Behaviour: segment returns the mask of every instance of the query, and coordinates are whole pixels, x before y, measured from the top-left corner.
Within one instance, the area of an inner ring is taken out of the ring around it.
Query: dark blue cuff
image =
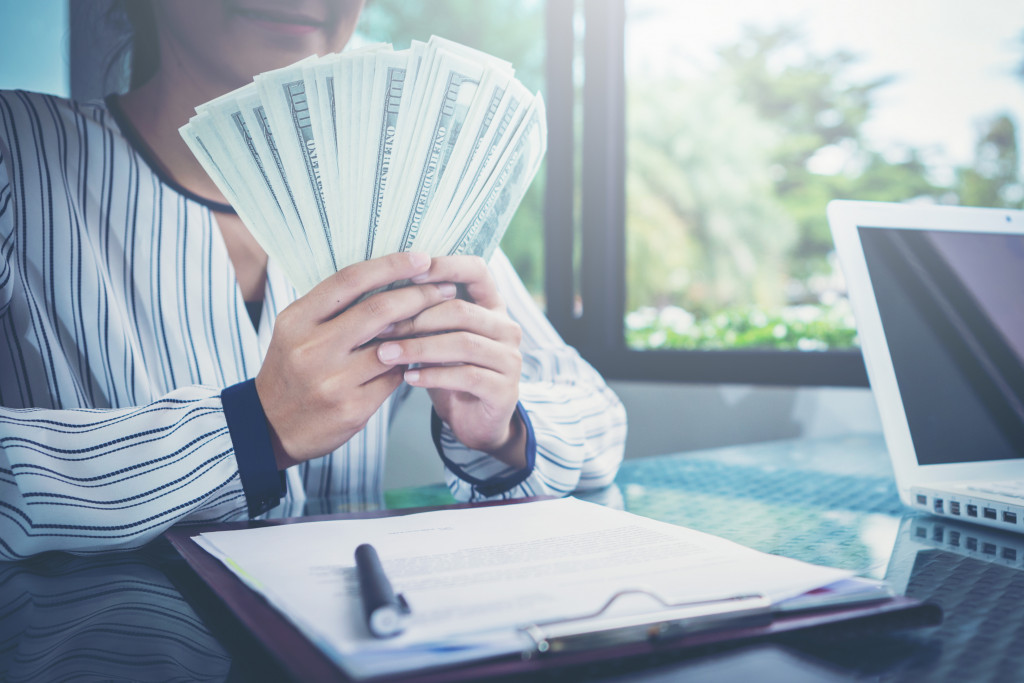
[[[431,416],[431,432],[436,449],[445,466],[457,476],[471,485],[483,496],[490,497],[506,492],[525,481],[533,471],[536,458],[536,443],[534,431],[527,412],[521,403],[517,403],[516,411],[523,423],[526,430],[526,457],[527,463],[526,467],[508,474],[482,479],[471,476],[446,456],[442,447],[441,436],[443,421],[432,407]]]
[[[246,498],[250,518],[255,517],[277,506],[286,492],[284,473],[278,470],[272,447],[267,420],[256,390],[254,380],[250,379],[226,388],[221,393],[222,405],[233,445],[241,482]]]

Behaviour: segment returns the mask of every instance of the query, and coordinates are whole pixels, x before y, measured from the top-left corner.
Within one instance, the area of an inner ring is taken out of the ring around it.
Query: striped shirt
[[[18,558],[54,548],[83,553],[140,546],[176,522],[214,522],[247,518],[247,502],[235,451],[220,392],[257,375],[279,312],[297,297],[272,259],[268,264],[263,309],[257,330],[250,320],[210,205],[169,181],[132,141],[103,102],[77,103],[55,97],[14,91],[0,93],[0,558]],[[621,460],[625,436],[625,410],[594,369],[562,341],[536,306],[501,252],[489,264],[511,315],[523,328],[520,404],[533,428],[536,464],[525,479],[500,492],[479,484],[516,473],[492,457],[461,446],[446,425],[438,425],[448,487],[459,501],[564,493],[610,484]],[[404,385],[383,404],[364,429],[331,455],[287,469],[287,493],[274,515],[299,510],[306,497],[380,501],[389,420],[409,389]]]

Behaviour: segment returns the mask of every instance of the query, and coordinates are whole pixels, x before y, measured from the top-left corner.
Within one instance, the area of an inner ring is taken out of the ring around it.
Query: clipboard
[[[807,629],[843,629],[843,633],[921,627],[941,623],[942,613],[938,606],[887,594],[868,595],[852,601],[808,594],[790,609],[782,609],[758,595],[744,595],[713,601],[667,604],[657,596],[646,594],[661,605],[651,614],[604,621],[598,630],[587,625],[628,594],[643,592],[627,589],[611,597],[597,613],[566,620],[537,623],[522,627],[528,646],[519,654],[469,662],[450,667],[352,680],[284,616],[193,540],[199,533],[326,520],[376,518],[439,510],[511,504],[544,498],[535,498],[522,501],[499,501],[222,524],[175,527],[164,535],[186,562],[296,681],[339,682],[356,680],[436,683],[528,675],[557,668],[569,670],[605,661],[682,654],[711,646],[771,638]]]

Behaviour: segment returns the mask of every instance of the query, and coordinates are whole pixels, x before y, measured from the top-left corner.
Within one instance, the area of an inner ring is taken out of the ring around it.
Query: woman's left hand
[[[449,426],[458,440],[467,447],[490,453],[512,467],[525,467],[525,428],[516,413],[522,358],[519,348],[522,333],[518,324],[509,317],[503,300],[484,260],[474,256],[448,256],[434,258],[429,271],[414,278],[416,284],[449,282],[459,285],[463,298],[451,299],[426,309],[414,317],[395,324],[379,336],[378,359],[385,364],[419,366],[406,371],[405,380],[409,385],[427,388],[437,413]]]

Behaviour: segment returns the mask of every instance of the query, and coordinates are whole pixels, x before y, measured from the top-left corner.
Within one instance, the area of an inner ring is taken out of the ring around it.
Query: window
[[[581,158],[581,211],[572,203],[573,165],[557,158],[565,149],[548,148],[548,309],[557,326],[607,375],[614,378],[822,385],[865,385],[866,379],[825,216],[825,205],[833,198],[936,202],[1011,207],[1024,206],[1016,128],[1024,107],[1024,15],[1007,2],[967,6],[952,0],[938,0],[923,14],[915,3],[728,0],[724,2],[657,0],[550,0],[548,93],[573,92],[573,51],[558,48],[574,40],[576,23],[584,23],[582,143],[567,153]],[[572,103],[548,102],[553,127],[573,124]],[[583,244],[566,246],[565,224],[579,214]],[[574,248],[582,254],[579,291],[583,306],[563,292],[574,292]]]

